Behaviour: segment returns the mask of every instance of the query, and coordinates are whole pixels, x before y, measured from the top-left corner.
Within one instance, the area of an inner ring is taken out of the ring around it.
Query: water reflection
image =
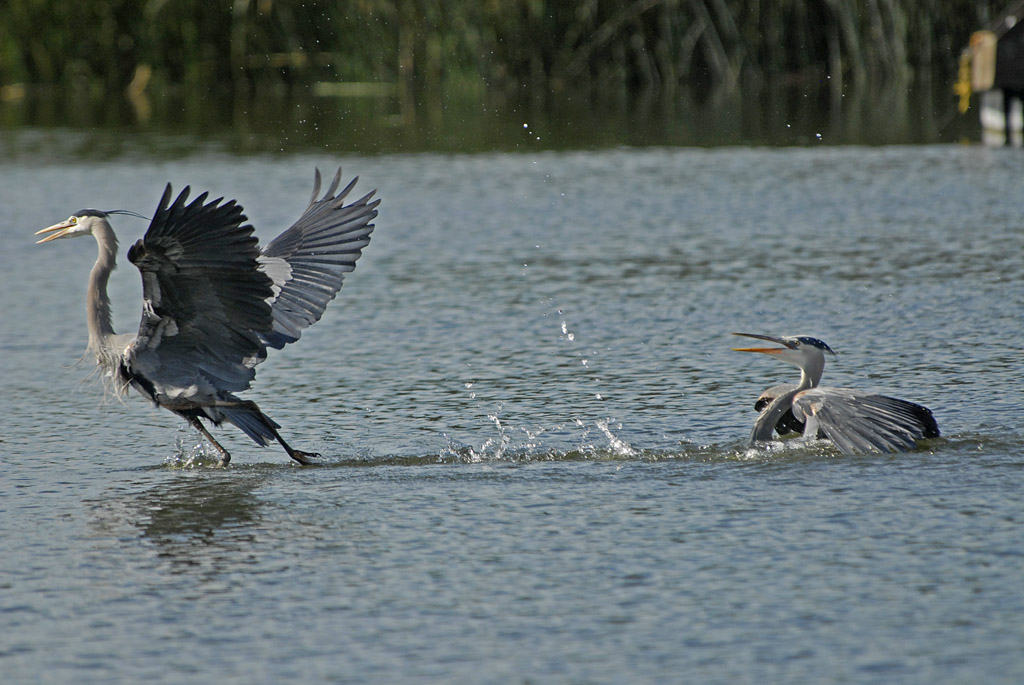
[[[187,542],[191,544],[209,544],[215,541],[223,530],[245,528],[259,522],[259,501],[251,492],[257,485],[252,479],[234,480],[211,479],[189,479],[161,486],[141,495],[137,501],[140,517],[138,524],[143,535],[159,543]]]
[[[261,499],[255,494],[269,476],[262,472],[246,472],[235,469],[215,472],[204,469],[169,478],[158,478],[155,485],[121,492],[109,492],[100,500],[91,503],[95,529],[123,538],[126,530],[135,530],[135,537],[153,545],[159,559],[168,564],[167,570],[174,574],[200,572],[203,577],[212,578],[237,565],[256,563],[254,549],[263,516]]]
[[[34,155],[110,157],[135,153],[170,155],[211,147],[234,153],[320,151],[338,154],[374,154],[427,151],[463,152],[653,146],[860,144],[926,143],[980,137],[976,120],[958,116],[946,91],[851,88],[839,92],[825,84],[802,83],[746,92],[734,87],[702,92],[683,89],[670,96],[644,95],[628,100],[599,100],[571,93],[555,98],[490,101],[476,93],[440,97],[411,106],[387,90],[354,96],[314,89],[267,89],[246,94],[223,93],[130,94],[121,97],[65,98],[53,93],[28,93],[9,101],[0,101],[0,151],[8,155]]]

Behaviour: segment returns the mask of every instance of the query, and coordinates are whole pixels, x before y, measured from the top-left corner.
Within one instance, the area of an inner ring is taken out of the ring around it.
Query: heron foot
[[[293,449],[289,451],[289,456],[294,460],[303,465],[312,465],[316,463],[312,460],[322,458],[321,454],[313,452],[306,452]]]

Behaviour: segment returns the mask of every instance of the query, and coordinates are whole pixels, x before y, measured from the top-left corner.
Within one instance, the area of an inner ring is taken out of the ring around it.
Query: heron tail
[[[217,409],[222,418],[225,419],[238,428],[260,446],[267,446],[278,439],[277,429],[281,426],[267,416],[253,402],[243,402],[236,406],[218,406]]]

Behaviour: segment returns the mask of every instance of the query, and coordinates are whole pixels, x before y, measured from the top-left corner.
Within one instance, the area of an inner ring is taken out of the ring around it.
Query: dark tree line
[[[642,91],[670,94],[679,88],[756,88],[765,84],[827,78],[835,84],[913,85],[918,80],[950,79],[959,53],[972,31],[988,23],[1006,3],[986,0],[487,0],[472,2],[449,0],[305,0],[110,0],[106,2],[68,2],[64,0],[8,0],[0,5],[0,87],[15,84],[107,93],[143,82],[165,87],[250,89],[268,84],[294,86],[323,81],[392,83],[412,93],[437,93],[457,83],[471,83],[489,92],[539,97],[567,90],[614,98]]]

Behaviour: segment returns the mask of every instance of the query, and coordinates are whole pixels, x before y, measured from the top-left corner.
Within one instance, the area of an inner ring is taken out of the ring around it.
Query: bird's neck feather
[[[90,274],[87,298],[87,322],[89,334],[89,350],[93,352],[98,365],[106,368],[116,363],[112,358],[109,342],[115,334],[112,325],[112,313],[107,288],[110,274],[116,266],[117,240],[106,221],[101,221],[93,233],[98,245],[98,257]]]
[[[824,356],[820,360],[815,359],[800,367],[801,369],[801,378],[798,386],[798,390],[803,390],[817,387],[823,375],[824,363]]]

